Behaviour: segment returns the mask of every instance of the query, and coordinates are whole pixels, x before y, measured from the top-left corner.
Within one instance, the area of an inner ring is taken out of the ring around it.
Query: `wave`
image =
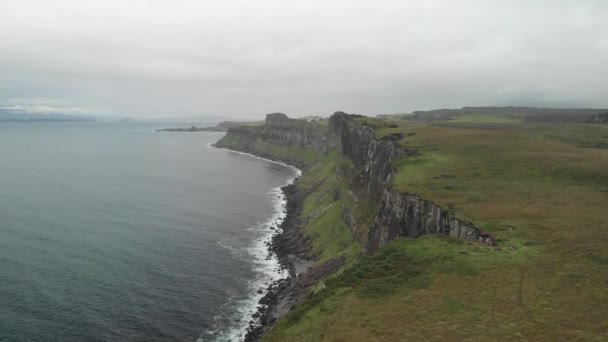
[[[295,171],[296,172],[296,176],[289,180],[285,185],[289,185],[290,184],[301,175],[302,171],[298,168],[292,165],[282,162],[262,157],[249,153],[245,152],[237,151],[230,149],[221,147],[217,147],[212,144],[214,143],[209,143],[211,144],[205,145],[208,147],[223,150],[232,153],[238,154],[245,155],[262,160],[272,163],[278,164],[289,168]]]
[[[251,321],[257,322],[252,316],[257,310],[259,300],[265,295],[266,289],[272,282],[285,277],[287,270],[283,269],[276,255],[270,251],[268,247],[274,235],[281,232],[280,226],[287,214],[287,202],[286,197],[282,190],[283,186],[291,184],[301,175],[301,170],[291,165],[246,153],[220,148],[231,153],[236,153],[246,155],[290,168],[295,171],[295,176],[289,178],[284,185],[272,189],[272,194],[274,210],[272,215],[268,220],[248,228],[260,232],[260,236],[245,250],[251,259],[254,271],[257,275],[255,279],[249,281],[247,298],[237,301],[236,305],[237,309],[234,322],[225,332],[217,329],[207,331],[203,334],[217,342],[233,342],[243,340]],[[196,342],[208,341],[202,336]],[[210,144],[208,147],[215,147]]]

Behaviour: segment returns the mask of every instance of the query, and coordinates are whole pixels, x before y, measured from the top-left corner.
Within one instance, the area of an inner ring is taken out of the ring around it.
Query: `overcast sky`
[[[236,118],[260,118],[265,113],[279,111],[294,115],[329,114],[337,110],[369,114],[404,112],[419,109],[504,104],[608,107],[608,0],[457,1],[311,0],[304,1],[274,0],[245,1],[225,0],[0,0],[0,107],[20,108],[32,111],[54,111],[142,117],[183,117],[205,115],[219,115]]]

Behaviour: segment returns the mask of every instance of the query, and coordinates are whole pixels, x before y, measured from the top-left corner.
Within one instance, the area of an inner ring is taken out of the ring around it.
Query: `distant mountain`
[[[227,132],[229,128],[233,127],[244,126],[260,126],[264,124],[264,121],[245,121],[241,122],[233,121],[223,121],[214,126],[206,127],[202,127],[192,126],[184,128],[171,128],[159,129],[155,131],[158,132],[217,132]]]
[[[30,113],[19,110],[10,109],[4,108],[0,108],[0,122],[43,122],[66,121],[96,121],[93,118],[84,116],[63,114],[59,113]]]
[[[608,113],[608,109],[586,108],[546,108],[536,107],[514,106],[500,107],[487,106],[483,107],[463,107],[460,109],[443,109],[424,111],[414,111],[411,117],[416,120],[425,121],[438,121],[454,119],[461,116],[474,114],[479,115],[500,115],[517,117],[522,119],[527,122],[563,122],[594,123],[600,123],[604,120],[603,113]]]
[[[230,118],[222,116],[212,115],[201,115],[203,116],[180,117],[175,117],[153,118],[144,118],[136,119],[137,121],[146,122],[173,123],[196,123],[215,124],[226,121],[230,121]]]

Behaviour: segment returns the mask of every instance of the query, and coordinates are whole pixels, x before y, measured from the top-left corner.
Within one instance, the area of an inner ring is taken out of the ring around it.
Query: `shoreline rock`
[[[287,214],[280,226],[281,231],[273,236],[272,243],[268,246],[269,253],[275,253],[282,267],[288,270],[288,276],[275,281],[266,288],[266,293],[260,300],[257,312],[252,315],[253,319],[258,319],[258,323],[253,323],[249,325],[244,341],[249,342],[259,341],[264,334],[269,330],[278,319],[286,314],[305,297],[311,288],[321,280],[338,271],[345,261],[345,256],[331,259],[320,265],[315,265],[313,258],[310,254],[308,246],[308,239],[302,235],[299,219],[305,195],[297,190],[296,180],[291,184],[283,187],[282,190],[285,194],[287,202]]]
[[[302,283],[293,280],[311,271],[314,264],[314,257],[309,253],[308,240],[301,232],[300,214],[303,208],[303,201],[306,195],[297,189],[298,176],[291,184],[280,187],[285,196],[286,204],[286,215],[283,221],[274,227],[275,233],[272,237],[271,242],[267,245],[268,255],[274,254],[278,259],[279,263],[283,269],[287,270],[289,276],[274,281],[265,289],[259,289],[265,294],[258,302],[257,311],[253,314],[243,341],[250,342],[259,341],[265,333],[278,319],[289,311],[306,293],[307,287],[303,287]],[[282,160],[271,155],[266,155],[247,150],[241,151],[211,144],[212,147],[224,149],[235,152],[252,154],[252,155],[298,168],[304,172],[307,166],[290,161]],[[312,281],[307,277],[309,286],[313,285],[321,278]],[[291,291],[292,287],[299,290]]]
[[[305,245],[297,242],[303,240],[302,235],[299,231],[297,221],[302,208],[302,202],[295,185],[297,178],[293,183],[280,188],[285,195],[287,212],[284,220],[279,226],[280,230],[272,237],[272,241],[268,246],[268,250],[269,254],[274,253],[277,257],[281,266],[288,271],[289,275],[285,278],[279,279],[270,284],[265,290],[265,294],[258,302],[259,306],[257,312],[252,315],[252,318],[257,319],[257,323],[250,324],[243,340],[247,342],[258,341],[276,320],[285,313],[282,308],[290,308],[295,302],[295,298],[290,298],[285,295],[292,284],[292,278],[297,277],[296,270],[298,263],[305,263],[305,258],[310,256],[306,253]]]

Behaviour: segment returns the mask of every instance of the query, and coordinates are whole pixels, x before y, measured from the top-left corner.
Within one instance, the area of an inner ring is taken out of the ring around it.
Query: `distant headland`
[[[242,122],[228,121],[224,121],[219,123],[215,126],[207,127],[200,127],[194,126],[182,128],[171,128],[157,129],[156,132],[227,132],[229,128],[233,127],[246,126],[258,126],[263,125],[264,121]]]

